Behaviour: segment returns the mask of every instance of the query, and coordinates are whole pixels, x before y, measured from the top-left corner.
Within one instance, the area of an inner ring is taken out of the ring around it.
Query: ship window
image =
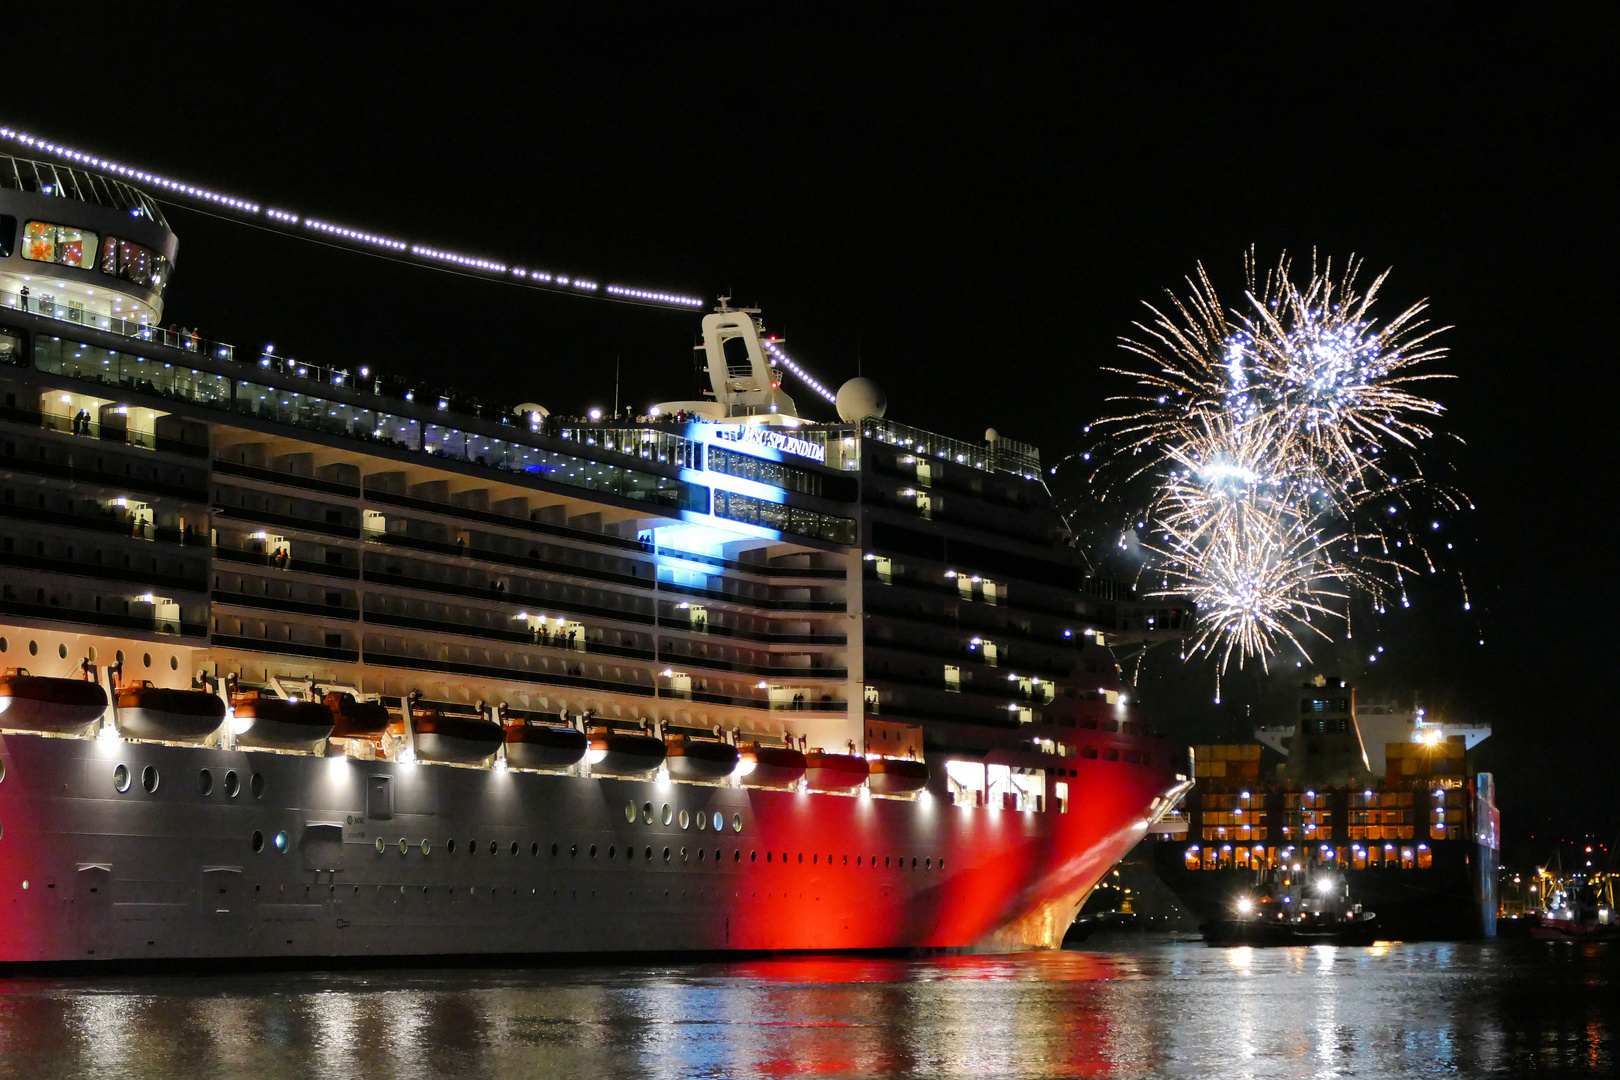
[[[706,861],[706,849],[698,848],[698,858],[700,863]]]
[[[570,853],[571,857],[577,857],[579,849],[577,844],[570,844]]]
[[[58,224],[36,221],[29,221],[24,224],[21,256],[26,260],[52,263],[87,269],[94,268],[98,236],[94,233]]]
[[[598,853],[597,845],[592,844],[589,849],[589,857],[593,859],[597,857]]]
[[[533,842],[531,845],[531,856],[538,856],[540,848],[539,842]]]
[[[147,765],[142,772],[142,787],[149,794],[154,793],[158,788],[160,780],[159,773],[155,766]]]
[[[663,847],[663,861],[668,862],[671,860],[671,849],[668,847]]]
[[[29,643],[29,651],[30,655],[37,655],[38,650],[38,646],[36,641],[31,640]]]
[[[695,816],[695,821],[698,831],[705,831],[707,827],[707,823],[708,819],[706,814],[700,812]]]
[[[634,824],[637,814],[637,809],[633,801],[629,801],[626,805],[624,813],[627,823]]]
[[[743,823],[740,813],[738,813],[733,815],[732,824],[734,832],[740,833],[742,831]]]
[[[740,863],[740,859],[741,855],[740,849],[736,849],[734,852],[734,862]],[[718,853],[717,856],[718,859]]]
[[[616,845],[610,845],[607,852],[607,857],[611,860],[616,857]]]
[[[912,857],[911,862],[911,868],[915,870],[918,865],[918,861],[916,857]]]
[[[238,794],[240,790],[240,785],[237,773],[233,770],[228,770],[225,776],[224,783],[224,792],[228,798],[235,798]]]
[[[688,861],[688,850],[684,845],[680,849],[679,853],[683,863]]]
[[[151,665],[151,657],[150,653],[143,654],[143,662],[144,666],[149,668]]]
[[[456,842],[454,838],[447,839],[446,850],[448,854],[454,854],[456,850]]]
[[[256,853],[262,852],[265,840],[262,832],[256,829],[251,835],[251,844],[252,850]],[[381,842],[379,837],[378,844],[380,849]]]
[[[661,812],[661,821],[664,826],[669,826],[673,819],[673,812],[669,804],[663,804]]]
[[[648,802],[642,806],[642,817],[645,824],[651,824],[653,820],[652,803]]]
[[[757,851],[750,851],[750,861],[753,862],[757,861]]]
[[[10,258],[14,251],[14,242],[18,222],[15,217],[8,215],[0,215],[0,258]]]
[[[58,648],[59,658],[65,659],[68,651],[65,643],[61,643]]]
[[[168,264],[166,257],[144,246],[110,236],[102,243],[101,268],[102,272],[147,288],[160,293],[167,275]]]
[[[115,790],[121,793],[127,792],[130,786],[130,773],[128,767],[122,763],[114,768],[113,779]]]
[[[690,815],[685,809],[679,812],[679,827],[683,830],[690,828]]]
[[[723,831],[724,823],[723,815],[716,811],[713,816],[713,828],[718,833]]]
[[[519,852],[519,844],[516,840],[510,843],[509,849],[511,856],[517,856]]]
[[[256,772],[252,774],[250,782],[250,791],[255,798],[262,798],[265,791],[266,782],[263,774]]]
[[[551,854],[553,857],[557,856],[559,852],[559,847],[557,843],[552,843],[550,850]]]
[[[653,850],[651,846],[647,846],[644,850],[644,856],[647,861],[651,861],[653,854]]]
[[[489,846],[489,852],[492,856],[498,853],[498,841],[491,840]]]
[[[200,795],[205,796],[210,795],[213,789],[213,776],[210,770],[206,769],[202,769],[199,774],[199,789]]]
[[[1431,869],[1433,860],[1432,850],[1425,845],[1419,847],[1417,854],[1417,867],[1420,869]]]
[[[171,670],[178,670],[178,656],[170,656],[170,664]]]
[[[424,856],[431,854],[432,847],[430,841],[425,838],[421,842],[421,851]]]

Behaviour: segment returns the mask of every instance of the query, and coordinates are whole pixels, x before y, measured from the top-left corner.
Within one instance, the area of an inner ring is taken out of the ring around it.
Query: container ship
[[[1490,733],[1487,726],[1435,722],[1423,712],[1379,701],[1358,721],[1354,688],[1343,680],[1319,676],[1301,686],[1295,722],[1258,729],[1255,744],[1194,746],[1194,784],[1178,816],[1185,819],[1185,834],[1157,841],[1153,854],[1158,875],[1203,925],[1217,924],[1256,899],[1258,883],[1279,870],[1296,867],[1347,888],[1350,898],[1377,916],[1378,936],[1395,939],[1462,939],[1494,936],[1498,902],[1499,822],[1492,774],[1469,770],[1467,751]],[[1284,754],[1283,762],[1265,776],[1268,749]]]
[[[560,419],[535,402],[482,402],[360,365],[307,365],[160,324],[179,245],[156,200],[113,173],[0,154],[0,963],[85,965],[760,950],[1027,948],[1055,946],[1089,891],[1191,784],[1189,754],[1151,731],[1124,689],[1112,645],[1180,635],[1192,612],[1147,602],[1088,571],[1050,500],[1035,448],[1004,439],[959,440],[886,420],[881,393],[861,379],[839,391],[837,421],[805,419],[782,387],[785,358],[755,312],[721,305],[702,319],[701,392],[633,418]]]

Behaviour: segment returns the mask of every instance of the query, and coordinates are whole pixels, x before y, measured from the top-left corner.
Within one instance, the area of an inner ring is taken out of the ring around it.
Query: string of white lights
[[[808,374],[769,339],[763,339],[762,343],[767,352],[813,391],[829,402],[836,404],[837,396]]]
[[[324,242],[349,243],[373,252],[393,252],[427,262],[451,265],[461,272],[479,273],[549,289],[566,290],[574,294],[599,295],[622,302],[693,309],[704,307],[702,298],[662,291],[614,285],[602,286],[593,280],[577,276],[514,268],[503,262],[439,249],[303,216],[288,210],[261,207],[258,203],[140,169],[1,125],[0,140],[159,190],[171,200],[187,199],[232,211],[248,219],[286,229],[296,236],[300,228],[319,234]]]

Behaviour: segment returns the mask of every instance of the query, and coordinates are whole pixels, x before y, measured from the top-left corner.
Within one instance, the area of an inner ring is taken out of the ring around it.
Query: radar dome
[[[855,423],[870,417],[883,417],[887,408],[886,394],[876,382],[863,376],[846,381],[837,392],[836,409],[841,419],[846,422]]]

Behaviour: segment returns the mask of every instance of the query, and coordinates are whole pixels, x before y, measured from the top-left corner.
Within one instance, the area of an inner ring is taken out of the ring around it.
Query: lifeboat
[[[894,758],[881,758],[869,761],[869,788],[876,795],[903,795],[919,792],[926,786],[930,771],[924,761]]]
[[[593,775],[641,778],[652,775],[665,760],[666,748],[663,740],[652,736],[599,728],[591,737],[588,757]]]
[[[490,721],[479,717],[443,715],[431,712],[413,713],[412,724],[416,757],[420,761],[475,765],[482,764],[500,749],[504,736],[501,728]]]
[[[324,704],[316,702],[300,702],[250,693],[233,698],[234,725],[236,732],[236,742],[239,747],[290,750],[308,750],[311,744],[332,736],[335,716]]]
[[[0,680],[0,728],[56,734],[82,734],[85,728],[103,715],[107,705],[107,693],[97,684],[79,679],[36,677],[20,669],[6,669]]]
[[[739,762],[739,752],[736,747],[724,742],[677,737],[666,741],[666,761],[671,779],[690,782],[713,782],[731,776],[735,771]]]
[[[325,695],[324,705],[331,713],[334,723],[332,737],[362,739],[376,741],[388,730],[390,718],[387,708],[377,702],[358,702],[352,694],[333,692]]]
[[[806,754],[789,747],[767,746],[749,742],[738,747],[740,759],[738,773],[741,783],[748,787],[789,787],[795,785],[805,775],[807,764]]]
[[[121,736],[136,739],[191,742],[203,739],[217,731],[225,716],[225,704],[217,695],[201,690],[159,688],[146,681],[118,687],[115,697],[115,725]]]
[[[869,764],[866,758],[857,755],[828,753],[821,751],[810,751],[806,756],[806,778],[809,789],[823,791],[844,791],[859,787],[869,776]]]
[[[573,728],[548,725],[527,724],[505,728],[505,754],[509,766],[518,769],[550,771],[560,771],[575,765],[584,758],[589,742],[586,734]]]

